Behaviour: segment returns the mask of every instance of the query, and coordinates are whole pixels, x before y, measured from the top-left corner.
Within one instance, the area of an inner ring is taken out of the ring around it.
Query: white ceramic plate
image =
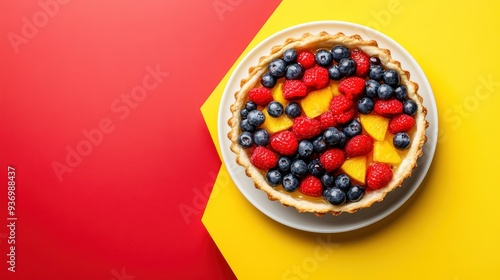
[[[408,52],[392,39],[377,31],[364,26],[345,22],[333,21],[321,21],[303,24],[289,28],[275,34],[259,44],[252,50],[248,54],[235,69],[227,84],[220,103],[218,118],[218,133],[223,159],[233,180],[241,192],[248,200],[252,204],[263,213],[272,219],[287,226],[301,230],[320,233],[334,233],[350,231],[370,225],[388,216],[405,203],[418,188],[425,176],[432,162],[436,146],[438,121],[436,104],[430,84],[419,65]],[[260,57],[268,54],[273,46],[280,45],[289,37],[299,37],[306,32],[317,34],[322,31],[326,31],[332,34],[342,32],[347,35],[359,34],[365,39],[373,39],[377,41],[380,47],[390,49],[394,59],[400,61],[403,69],[410,71],[412,80],[420,85],[419,93],[424,99],[424,105],[428,110],[427,118],[431,125],[427,130],[428,140],[424,147],[424,153],[418,162],[418,166],[414,171],[411,178],[405,180],[403,186],[393,191],[387,195],[384,201],[377,203],[366,209],[362,209],[352,214],[344,213],[339,216],[326,215],[322,217],[318,217],[311,213],[298,213],[294,207],[284,207],[277,201],[269,201],[265,192],[255,188],[252,180],[245,175],[244,168],[236,164],[235,154],[230,151],[230,141],[227,136],[230,129],[226,121],[231,117],[230,106],[234,101],[234,93],[239,90],[240,80],[248,76],[248,69],[252,66],[257,65]]]

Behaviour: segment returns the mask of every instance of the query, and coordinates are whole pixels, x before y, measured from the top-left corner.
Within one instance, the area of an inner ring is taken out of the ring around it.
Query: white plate
[[[231,75],[222,97],[219,109],[218,120],[218,133],[223,159],[233,180],[241,192],[248,200],[252,204],[263,213],[272,219],[287,226],[301,230],[320,233],[334,233],[350,231],[370,225],[388,216],[405,203],[418,188],[425,176],[431,164],[436,149],[438,121],[436,104],[430,84],[419,65],[408,52],[392,39],[377,31],[360,25],[345,22],[333,21],[319,21],[298,25],[277,33],[260,43],[244,58]],[[289,37],[298,37],[307,32],[316,34],[322,31],[326,31],[333,34],[340,31],[347,35],[359,34],[365,39],[375,39],[381,48],[391,49],[392,57],[401,62],[403,69],[410,71],[412,80],[420,85],[419,93],[424,97],[424,105],[428,110],[427,118],[431,125],[427,130],[428,140],[424,147],[424,153],[418,162],[418,166],[414,171],[411,178],[406,179],[402,187],[395,190],[386,196],[385,200],[353,214],[345,213],[339,216],[326,215],[322,217],[318,217],[310,213],[298,213],[294,207],[283,207],[278,201],[269,201],[265,192],[255,188],[251,179],[245,175],[244,168],[236,164],[235,154],[230,151],[230,141],[227,136],[230,129],[226,121],[231,117],[230,106],[234,101],[234,93],[239,90],[240,80],[247,77],[249,68],[257,64],[259,57],[269,54],[270,50],[273,46],[280,45]]]

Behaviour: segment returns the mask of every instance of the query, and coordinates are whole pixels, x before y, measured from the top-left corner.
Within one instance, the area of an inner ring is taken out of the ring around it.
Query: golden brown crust
[[[239,91],[235,93],[235,101],[231,106],[232,117],[227,121],[232,130],[227,134],[231,142],[230,148],[236,155],[237,163],[245,168],[246,175],[252,178],[257,188],[266,192],[269,199],[279,201],[285,206],[293,206],[300,212],[312,212],[319,216],[329,213],[337,216],[343,212],[353,213],[362,208],[370,207],[373,203],[382,201],[389,192],[402,185],[404,179],[410,177],[413,170],[417,165],[417,160],[423,153],[423,146],[427,139],[425,131],[429,124],[426,118],[427,110],[423,105],[423,99],[418,93],[418,84],[410,80],[410,73],[402,69],[400,62],[393,59],[389,50],[379,48],[377,42],[373,40],[364,40],[358,35],[347,36],[340,32],[332,35],[326,32],[321,32],[317,35],[307,33],[299,38],[288,38],[282,45],[273,47],[269,55],[260,57],[258,65],[249,68],[249,76],[241,81]],[[267,183],[261,171],[251,164],[249,157],[245,150],[238,145],[238,136],[240,132],[239,124],[241,120],[239,112],[245,105],[248,91],[257,85],[261,75],[267,71],[267,66],[270,61],[281,56],[285,50],[292,48],[299,50],[329,48],[340,43],[350,48],[359,48],[370,56],[378,56],[385,68],[396,70],[399,74],[402,82],[407,88],[408,97],[417,103],[418,109],[415,115],[416,127],[408,154],[394,171],[393,178],[386,187],[366,193],[360,201],[337,206],[324,201],[323,202],[304,200],[276,190]]]

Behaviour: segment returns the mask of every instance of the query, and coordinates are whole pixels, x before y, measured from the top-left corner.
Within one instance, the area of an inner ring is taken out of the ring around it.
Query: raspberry
[[[291,156],[295,154],[298,148],[298,142],[297,138],[293,132],[289,131],[283,131],[272,135],[270,141],[271,147],[277,152],[282,155],[287,156]]]
[[[338,123],[340,124],[344,124],[347,123],[353,119],[355,115],[356,111],[357,110],[351,109],[349,109],[349,110],[343,113],[335,115],[336,118]]]
[[[387,100],[379,100],[375,102],[374,109],[376,113],[384,117],[389,117],[389,118],[402,113],[403,107],[402,103],[398,100],[394,98]]]
[[[374,142],[372,138],[370,136],[366,135],[357,135],[350,139],[347,143],[345,147],[345,149],[347,156],[351,157],[355,157],[365,155],[372,151],[373,149]]]
[[[250,160],[252,164],[256,167],[260,169],[265,170],[273,168],[277,165],[278,160],[278,156],[275,153],[268,149],[262,146],[259,146],[255,148],[255,149],[252,153]]]
[[[330,109],[334,115],[340,114],[345,112],[353,108],[354,104],[352,100],[346,97],[346,96],[342,94],[334,97],[332,99],[330,103]]]
[[[350,99],[359,98],[364,93],[365,87],[365,80],[359,77],[350,77],[345,79],[344,79],[339,83],[338,87],[338,91],[343,94],[344,94]]]
[[[299,140],[311,138],[320,134],[321,132],[320,122],[318,120],[309,118],[306,116],[300,116],[296,118],[295,117],[294,122],[292,128],[293,131]]]
[[[328,71],[327,69],[317,65],[313,67],[306,70],[305,71],[302,80],[306,86],[312,90],[316,90],[324,88],[328,85],[330,80]]]
[[[297,62],[305,69],[311,68],[311,67],[315,65],[315,55],[312,53],[308,51],[303,51],[298,54]]]
[[[272,100],[273,102],[273,97],[271,92],[270,89],[263,87],[257,87],[259,88],[254,88],[250,90],[248,95],[250,100],[251,101],[252,101],[258,105],[263,106],[267,106]]]
[[[415,120],[411,116],[404,114],[400,114],[402,115],[395,116],[390,122],[388,128],[390,133],[395,134],[399,132],[406,132],[412,129],[415,124]]]
[[[345,155],[343,150],[335,148],[332,148],[323,153],[320,157],[320,161],[323,166],[327,172],[331,172],[341,167],[345,160]]]
[[[306,195],[314,197],[321,197],[323,192],[323,188],[322,185],[321,180],[316,177],[312,175],[309,175],[303,179],[302,180],[298,188],[299,192]]]
[[[322,131],[327,129],[327,128],[336,126],[337,124],[337,120],[334,114],[330,111],[330,110],[322,114],[318,117],[318,119],[320,122],[320,127]]]
[[[356,49],[352,51],[350,56],[356,63],[356,70],[355,75],[359,77],[366,77],[370,68],[370,58],[367,54],[362,51],[358,49]]]
[[[367,169],[366,178],[367,186],[372,189],[379,189],[384,187],[392,180],[393,174],[391,169],[388,165],[381,163],[377,162],[373,162]]]
[[[294,100],[299,99],[306,96],[308,92],[307,86],[300,80],[285,80],[282,87],[283,95],[284,98],[290,101]]]

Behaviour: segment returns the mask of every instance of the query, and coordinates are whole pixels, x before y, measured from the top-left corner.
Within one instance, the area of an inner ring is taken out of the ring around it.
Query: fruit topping
[[[384,100],[379,100],[375,102],[374,109],[376,113],[382,116],[387,117],[391,117],[402,113],[403,107],[402,103],[396,99],[392,98],[394,99]]]
[[[341,205],[345,203],[346,201],[346,193],[339,189],[334,187],[335,188],[332,188],[324,190],[323,195],[324,198],[329,202],[334,205]]]
[[[298,103],[294,102],[290,102],[286,107],[285,109],[285,113],[288,117],[292,119],[297,117],[301,115],[301,109]]]
[[[341,167],[345,160],[345,154],[343,150],[336,148],[331,148],[323,153],[322,155],[321,153],[320,159],[321,163],[327,172],[331,172]]]
[[[263,112],[259,110],[253,110],[249,112],[246,121],[247,119],[248,123],[256,127],[257,127],[263,124],[266,118]]]
[[[274,134],[271,136],[270,143],[272,148],[277,152],[282,155],[287,156],[291,156],[295,154],[296,153],[299,146],[299,143],[294,133],[286,130]]]
[[[278,59],[275,59],[269,63],[268,68],[270,74],[276,78],[280,78],[285,76],[286,68],[286,62],[282,59]]]
[[[373,148],[373,159],[374,161],[393,165],[397,165],[401,162],[401,158],[394,146],[390,143],[384,140],[385,141],[375,141]]]
[[[309,175],[303,179],[300,183],[298,190],[303,194],[314,197],[321,197],[323,192],[323,190],[321,182],[317,177],[310,175]]]
[[[293,124],[292,129],[295,134],[299,140],[311,138],[320,134],[321,132],[320,123],[318,120],[310,118],[306,116],[299,116],[293,120]]]
[[[308,95],[299,101],[299,102],[304,113],[309,117],[314,118],[320,115],[329,110],[330,106],[330,102],[333,96],[333,93],[330,87],[326,87],[319,90],[310,91]]]
[[[381,141],[385,139],[386,132],[388,127],[389,121],[387,118],[382,117],[378,115],[362,115],[362,114],[358,117],[360,117],[360,121],[362,126],[366,132],[368,134],[373,138],[377,140]]]
[[[293,49],[289,49],[285,51],[283,55],[283,60],[288,64],[289,64],[293,63],[297,61],[297,56],[298,58],[297,52]]]
[[[261,78],[261,83],[264,87],[268,88],[272,88],[276,85],[277,81],[277,78],[273,76],[269,73],[265,73]]]
[[[374,146],[374,144],[373,140],[370,136],[366,135],[357,135],[352,138],[346,143],[345,150],[348,157],[355,157],[365,155],[372,151]]]
[[[281,116],[284,112],[284,110],[283,105],[276,101],[273,101],[268,104],[268,106],[267,111],[269,115],[275,118],[277,118]]]
[[[270,186],[275,187],[281,184],[282,182],[282,176],[280,172],[276,169],[271,169],[273,170],[269,170],[266,174],[266,180]]]
[[[411,140],[408,134],[404,132],[401,132],[394,135],[393,142],[394,147],[400,150],[404,150],[408,149],[411,143]]]
[[[413,116],[416,112],[418,108],[416,102],[410,99],[403,101],[403,113],[408,115]]]
[[[329,67],[333,60],[333,56],[330,51],[323,49],[322,49],[318,51],[315,56],[315,60],[318,65],[324,67]]]
[[[373,190],[379,189],[384,187],[392,180],[393,176],[392,170],[388,165],[381,163],[377,162],[373,162],[367,169],[366,175],[366,179],[367,185],[370,189],[375,189]]]
[[[296,190],[299,186],[299,179],[292,174],[290,173],[283,176],[282,185],[286,192],[292,192]]]
[[[337,61],[335,62],[340,62],[342,59],[351,57],[350,56],[350,49],[342,45],[337,45],[333,47],[331,51],[333,60]]]
[[[297,62],[305,69],[311,68],[311,67],[315,65],[315,55],[312,53],[308,51],[303,51],[298,54]]]
[[[276,118],[275,117],[271,117],[267,111],[267,109],[264,109],[263,112],[265,119],[264,123],[260,126],[261,128],[266,129],[269,133],[273,134],[277,132],[285,130],[291,128],[293,124],[293,122],[286,114],[282,114],[280,117]]]
[[[317,65],[305,70],[303,75],[302,80],[307,87],[312,90],[318,90],[326,87],[329,83],[330,82],[328,70],[325,68]]]
[[[348,77],[350,78],[343,79],[339,84],[339,85],[338,89],[340,93],[345,94],[347,98],[351,99],[355,99],[360,97],[364,92],[365,88],[365,80],[359,77]]]
[[[326,111],[326,112],[320,115],[319,118],[321,130],[323,131],[330,127],[335,127],[337,124],[338,123],[336,118],[334,114],[330,111]]]
[[[254,133],[253,137],[253,141],[255,144],[256,145],[261,146],[265,146],[269,144],[269,140],[270,136],[268,132],[264,129],[259,129]]]
[[[359,185],[354,185],[348,190],[346,194],[347,196],[347,200],[351,202],[356,202],[360,200],[364,196],[365,190],[366,189]]]
[[[306,84],[300,80],[286,80],[283,84],[282,88],[282,92],[283,96],[285,99],[290,101],[299,99],[304,97],[308,94],[308,90]]]
[[[389,126],[388,128],[390,133],[395,134],[399,132],[407,132],[413,128],[415,124],[415,120],[410,116],[405,114],[401,114],[401,115],[396,116],[390,121]]]
[[[249,96],[249,100],[260,106],[267,106],[272,100],[273,102],[273,96],[271,93],[270,89],[269,89],[265,87],[257,87],[259,88],[254,88],[250,90],[248,96]]]
[[[356,70],[355,75],[359,77],[366,77],[370,68],[370,58],[367,54],[362,51],[358,49],[353,49],[355,50],[351,51],[350,57],[355,61],[356,65]]]
[[[343,164],[341,168],[342,171],[353,179],[362,184],[366,183],[365,182],[365,179],[367,160],[366,156],[358,156],[360,157],[355,157],[347,159]]]
[[[374,105],[373,100],[367,97],[363,97],[358,101],[357,106],[358,111],[362,114],[368,114],[372,112],[374,108]]]
[[[278,157],[275,153],[265,147],[261,146],[257,146],[259,147],[256,147],[252,154],[250,158],[251,163],[256,167],[263,170],[270,169],[274,168],[277,165]]]
[[[288,66],[287,66],[285,75],[286,79],[291,80],[301,79],[303,75],[303,70],[301,65],[297,63],[295,63]]]

